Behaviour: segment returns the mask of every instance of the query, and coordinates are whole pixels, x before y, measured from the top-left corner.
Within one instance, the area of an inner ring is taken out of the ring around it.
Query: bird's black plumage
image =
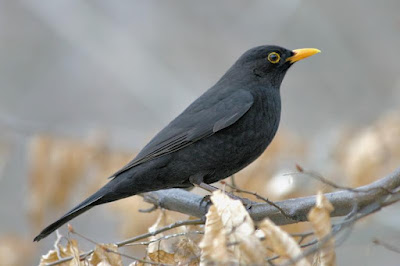
[[[58,220],[44,229],[33,241],[39,241],[68,221],[94,206],[120,199],[140,193],[169,188],[184,187],[189,187],[196,183],[212,183],[225,178],[244,168],[258,157],[266,148],[274,137],[279,125],[281,109],[280,86],[286,72],[291,65],[302,58],[294,60],[301,53],[276,46],[261,46],[251,49],[242,55],[217,83],[196,100],[154,137],[131,162],[113,175],[111,180],[102,188]]]

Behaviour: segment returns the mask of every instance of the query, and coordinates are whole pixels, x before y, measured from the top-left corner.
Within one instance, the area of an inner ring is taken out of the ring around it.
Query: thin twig
[[[133,243],[126,244],[125,246],[129,246],[144,245],[148,245],[152,243],[160,241],[165,240],[172,238],[181,236],[185,236],[193,234],[204,234],[204,231],[191,231],[189,232],[177,233],[164,236],[150,241],[141,242]]]
[[[354,192],[361,192],[356,189],[353,188],[340,185],[337,184],[327,179],[317,172],[303,170],[298,172],[288,173],[284,174],[284,176],[291,175],[289,176],[298,175],[305,175],[312,178],[317,180],[327,185],[336,189],[340,189],[349,191]]]
[[[397,247],[383,241],[375,238],[373,241],[374,244],[382,246],[387,249],[394,252],[399,253],[400,253],[400,247]]]
[[[222,182],[220,182],[229,187],[236,192],[252,195],[256,197],[256,198],[265,202],[269,204],[274,207],[280,212],[288,219],[294,219],[289,215],[281,208],[276,204],[268,199],[260,195],[256,192],[245,190],[235,187],[223,181]]]
[[[144,263],[155,265],[160,265],[160,263],[156,263],[151,261],[143,260],[143,259],[132,256],[119,252],[112,250],[97,242],[81,234],[74,230],[70,224],[68,224],[69,233],[77,235],[82,238],[91,243],[97,246],[100,246],[104,251],[112,253],[137,261]],[[166,265],[168,264],[164,264],[162,265]]]
[[[139,240],[152,236],[154,236],[158,234],[172,229],[178,227],[188,225],[195,225],[204,224],[204,221],[201,219],[197,219],[195,220],[189,220],[179,221],[161,228],[156,230],[155,231],[144,234],[116,243],[117,247],[120,247]]]
[[[363,218],[368,216],[378,211],[382,208],[390,205],[396,202],[400,201],[400,197],[395,200],[397,201],[391,200],[387,202],[381,201],[383,202],[374,202],[366,206],[350,217],[348,216],[340,223],[334,226],[335,230],[334,230],[319,241],[315,240],[317,243],[310,242],[301,246],[301,247],[310,246],[318,243],[319,244],[305,251],[299,256],[281,265],[285,266],[291,265],[296,262],[307,256],[315,253],[321,250],[326,242],[343,230],[353,225],[358,221]]]
[[[58,265],[65,262],[72,260],[74,258],[71,256],[67,257],[66,257],[54,262],[46,264],[46,266],[53,266]],[[90,251],[80,254],[80,260],[82,260],[86,258],[87,256],[91,255],[94,251],[95,250],[90,250]]]
[[[315,234],[314,233],[314,232],[309,231],[311,232],[297,233],[291,234],[292,237],[299,237],[299,239],[297,243],[300,245],[305,239]]]
[[[155,262],[150,261],[141,259],[133,256],[118,252],[112,250],[107,248],[105,248],[105,251],[112,253],[117,254],[124,257],[131,259],[135,261],[138,261],[146,264],[157,265],[161,265],[165,266],[168,265],[172,265],[170,264]]]
[[[278,255],[268,258],[267,259],[268,262],[270,262],[279,258],[281,257]]]
[[[68,232],[72,234],[78,235],[78,236],[95,245],[99,245],[97,244],[99,243],[83,235],[78,232],[76,232],[70,224],[67,225],[68,229]]]
[[[367,193],[371,191],[372,190],[381,190],[387,193],[388,194],[392,194],[397,193],[382,187],[377,187],[369,189],[367,189],[353,188],[337,184],[329,180],[319,173],[318,173],[314,171],[308,171],[302,170],[302,171],[291,173],[283,174],[286,175],[297,175],[302,174],[317,180],[333,188],[345,190],[356,193]]]
[[[152,236],[154,236],[165,231],[167,231],[177,227],[188,225],[204,224],[204,221],[201,219],[198,219],[194,220],[189,220],[179,221],[161,228],[154,231],[131,238],[114,244],[118,247],[121,247],[133,242]],[[62,263],[70,260],[74,257],[70,256],[49,264],[46,266],[51,266],[58,265]],[[81,254],[80,257],[81,259],[85,258],[94,252],[94,249],[89,251]],[[89,242],[96,243],[96,242],[80,235],[78,235],[89,241]],[[76,233],[77,235],[76,231],[74,231],[70,233]]]

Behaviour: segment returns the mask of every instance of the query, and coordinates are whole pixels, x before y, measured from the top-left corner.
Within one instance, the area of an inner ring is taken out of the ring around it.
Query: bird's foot
[[[240,200],[248,211],[251,207],[255,203],[250,200],[249,199],[240,197],[228,192],[224,191],[229,197],[236,200]],[[206,190],[212,193],[213,192],[219,189],[211,185],[207,184],[203,182],[200,182],[197,184],[194,183],[194,185]],[[207,196],[203,197],[200,203],[201,206],[204,203],[206,203],[206,206],[212,204],[211,199],[211,195],[205,195]]]
[[[202,206],[204,203],[206,207],[210,205],[212,205],[211,196],[212,195],[207,195],[203,197],[200,202],[200,206]]]
[[[158,210],[158,206],[156,204],[152,204],[154,205],[149,208],[145,209],[139,209],[138,211],[142,213],[150,213],[156,210],[157,208]]]
[[[246,198],[243,198],[227,192],[225,190],[224,194],[225,193],[231,198],[236,200],[240,200],[246,209],[246,210],[250,210],[252,207],[254,203],[254,202]],[[204,204],[207,206],[212,204],[211,197],[211,195],[205,195],[200,202],[200,206]]]

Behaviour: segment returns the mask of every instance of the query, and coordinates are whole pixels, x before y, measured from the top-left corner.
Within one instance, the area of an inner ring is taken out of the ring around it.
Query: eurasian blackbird
[[[185,188],[195,185],[205,188],[211,188],[209,184],[225,178],[237,172],[247,166],[262,154],[274,137],[279,125],[281,109],[280,88],[281,83],[287,71],[295,62],[320,52],[318,49],[299,49],[291,51],[281,47],[265,45],[253,48],[244,53],[222,77],[219,81],[191,104],[185,110],[154,137],[131,162],[115,173],[107,184],[56,221],[44,229],[33,241],[39,241],[73,218],[95,206],[141,193],[168,188]]]

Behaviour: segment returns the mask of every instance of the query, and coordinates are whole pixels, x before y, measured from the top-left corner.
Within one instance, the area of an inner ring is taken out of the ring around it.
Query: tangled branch
[[[331,215],[333,217],[344,216],[351,212],[356,205],[358,209],[362,209],[370,204],[379,203],[381,208],[400,199],[400,195],[399,191],[400,185],[400,168],[397,168],[394,172],[368,185],[352,189],[345,188],[335,192],[324,194],[335,208]],[[253,204],[249,210],[250,216],[256,221],[260,221],[267,217],[272,220],[275,224],[280,225],[292,224],[302,221],[307,221],[307,214],[312,207],[315,206],[315,196],[308,196],[280,201],[275,203],[278,208],[268,203],[259,203]],[[203,217],[207,212],[209,204],[204,204],[203,197],[181,189],[169,189],[145,193],[141,195],[144,199],[147,202],[172,211],[175,211],[197,217]]]

